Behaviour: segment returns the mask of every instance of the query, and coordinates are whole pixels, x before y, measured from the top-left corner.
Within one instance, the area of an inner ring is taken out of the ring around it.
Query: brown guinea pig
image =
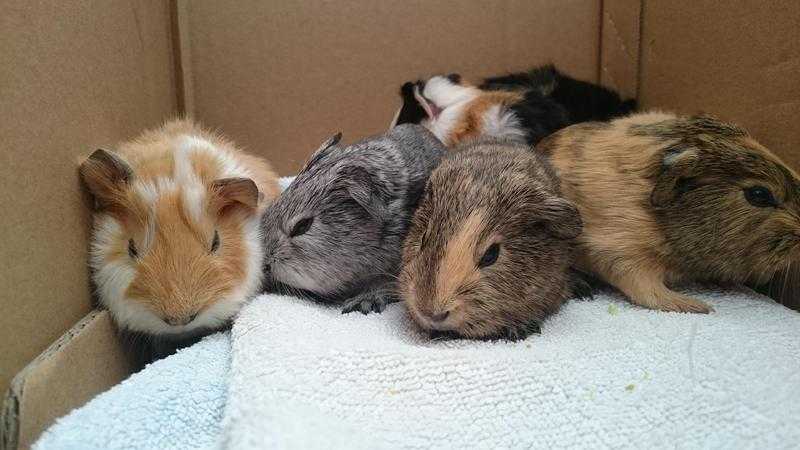
[[[89,262],[100,303],[107,308],[120,329],[164,337],[183,337],[219,327],[231,319],[247,298],[255,294],[260,285],[262,250],[259,215],[280,192],[276,176],[265,161],[243,153],[231,143],[202,129],[191,121],[179,120],[168,123],[159,129],[145,132],[137,139],[121,144],[115,151],[97,150],[80,166],[80,175],[95,202],[94,224],[91,237]]]
[[[403,251],[403,266],[399,280],[399,289],[412,316],[419,325],[428,330],[453,333],[466,338],[523,338],[531,332],[538,332],[539,323],[548,315],[556,311],[571,292],[569,267],[572,262],[572,240],[581,233],[581,220],[577,210],[570,202],[560,197],[557,179],[546,161],[532,152],[529,146],[508,141],[483,140],[459,145],[432,173],[422,200],[413,218]]]
[[[728,284],[765,281],[800,260],[800,181],[797,174],[740,128],[706,116],[682,117],[664,113],[636,114],[607,123],[586,123],[567,128],[543,140],[536,150],[548,156],[559,173],[563,194],[576,203],[584,221],[584,231],[578,240],[578,266],[593,273],[621,290],[635,304],[658,310],[707,313],[712,309],[701,301],[673,291],[666,286],[692,281]]]

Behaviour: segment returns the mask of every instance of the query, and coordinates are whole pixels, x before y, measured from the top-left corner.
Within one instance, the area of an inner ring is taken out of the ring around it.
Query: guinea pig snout
[[[450,312],[451,311],[447,310],[442,312],[434,313],[430,316],[430,319],[434,322],[443,322],[449,316]]]
[[[447,305],[449,306],[439,308],[435,307],[430,310],[421,311],[421,315],[425,324],[429,328],[442,331],[454,329],[457,325],[457,311],[454,305]]]
[[[172,326],[182,326],[187,325],[193,321],[197,317],[199,313],[193,313],[193,314],[165,317],[164,320],[166,323]]]

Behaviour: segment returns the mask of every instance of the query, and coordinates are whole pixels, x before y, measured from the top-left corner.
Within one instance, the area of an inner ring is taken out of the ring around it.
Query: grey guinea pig
[[[371,137],[348,146],[339,145],[341,133],[329,139],[315,152],[288,188],[266,212],[263,219],[265,244],[264,270],[267,283],[326,301],[343,304],[343,311],[381,312],[387,304],[400,300],[394,287],[400,264],[401,246],[407,232],[409,221],[431,172],[438,164],[446,150],[434,135],[420,125],[400,125],[383,135]]]
[[[413,218],[403,252],[403,266],[399,280],[399,288],[412,317],[423,329],[470,338],[507,338],[515,340],[539,331],[539,325],[546,316],[556,311],[572,293],[572,240],[582,232],[582,222],[576,207],[560,195],[556,175],[544,158],[532,153],[529,146],[508,141],[482,140],[457,146],[433,173]]]

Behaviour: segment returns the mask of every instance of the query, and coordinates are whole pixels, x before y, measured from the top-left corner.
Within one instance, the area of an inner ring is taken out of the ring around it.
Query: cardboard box
[[[574,76],[611,86],[627,96],[638,96],[643,107],[710,113],[738,123],[800,170],[800,130],[795,124],[800,110],[800,4],[792,0],[715,2],[635,0],[495,0],[376,2],[358,0],[286,2],[270,1],[65,1],[48,4],[11,0],[0,17],[0,53],[0,137],[4,163],[0,167],[3,181],[0,286],[4,314],[0,315],[0,389],[5,390],[16,376],[6,404],[1,438],[4,445],[26,447],[56,418],[127,376],[130,367],[106,314],[93,313],[85,266],[88,216],[76,173],[80,156],[131,137],[175,114],[189,113],[253,151],[269,158],[282,175],[293,173],[324,138],[341,129],[348,141],[385,130],[399,102],[397,90],[403,81],[435,73],[457,71],[470,79],[552,62]]]

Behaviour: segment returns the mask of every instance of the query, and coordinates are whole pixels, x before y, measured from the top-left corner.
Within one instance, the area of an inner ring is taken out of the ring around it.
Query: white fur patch
[[[196,152],[204,152],[214,157],[221,167],[222,178],[235,177],[241,177],[252,178],[251,172],[232,154],[215,146],[207,140],[197,136],[189,135],[183,135],[178,138],[178,152],[184,154],[190,155]]]
[[[487,110],[483,117],[483,134],[490,136],[501,138],[505,138],[525,143],[525,131],[521,126],[517,117],[509,110],[501,105],[494,105]]]
[[[440,76],[435,76],[428,80],[425,84],[422,94],[440,108],[444,109],[459,103],[467,102],[477,98],[480,94],[480,90],[474,87],[455,84],[446,77]]]
[[[442,110],[438,117],[434,120],[427,119],[422,121],[422,125],[429,129],[443,144],[448,145],[452,144],[451,139],[452,132],[455,127],[464,120],[463,118],[469,102],[456,104]]]
[[[426,84],[423,91],[423,95],[441,109],[440,113],[436,117],[423,120],[422,125],[429,129],[436,137],[446,145],[452,144],[450,137],[453,129],[464,120],[463,116],[470,102],[477,98],[481,94],[477,88],[455,84],[445,77],[438,76],[430,79]]]
[[[115,246],[122,242],[126,241],[122,227],[113,217],[106,215],[98,215],[95,220],[93,240],[90,247],[89,264],[93,271],[93,276],[100,302],[110,310],[116,321],[121,327],[143,331],[140,326],[132,326],[139,322],[140,312],[136,307],[145,308],[127,299],[125,293],[135,277],[136,271],[132,261],[125,257],[115,260],[109,260],[107,256],[115,252]]]

